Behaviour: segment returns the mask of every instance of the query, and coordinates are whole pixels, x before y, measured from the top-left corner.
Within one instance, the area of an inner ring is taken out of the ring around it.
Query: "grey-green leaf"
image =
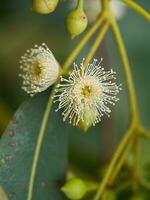
[[[26,101],[18,110],[11,121],[0,142],[0,185],[4,188],[10,200],[26,200],[28,191],[29,182],[35,147],[43,115],[48,99],[49,93],[43,93]],[[60,188],[64,180],[67,164],[67,136],[64,130],[64,125],[58,114],[57,114],[52,110],[49,117],[41,150],[40,155],[38,162],[35,181],[33,187],[33,195],[32,200],[64,200],[66,199],[63,194],[60,190]]]

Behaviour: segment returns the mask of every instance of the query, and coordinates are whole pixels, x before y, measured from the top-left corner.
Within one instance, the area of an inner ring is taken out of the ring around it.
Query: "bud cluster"
[[[87,17],[84,11],[83,6],[83,0],[78,0],[76,8],[72,9],[68,14],[66,18],[66,26],[67,30],[69,33],[72,39],[83,32],[86,28],[88,23]],[[59,0],[32,0],[32,10],[35,12],[42,14],[48,14],[54,12],[58,4]]]

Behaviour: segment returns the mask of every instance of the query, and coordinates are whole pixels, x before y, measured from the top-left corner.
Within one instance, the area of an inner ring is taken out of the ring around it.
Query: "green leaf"
[[[36,143],[43,116],[48,100],[49,93],[43,93],[26,101],[18,110],[11,121],[2,138],[0,142],[0,184],[5,190],[10,200],[26,200],[27,198],[29,184],[31,173],[32,164],[35,151]],[[37,163],[37,167],[35,179],[33,186],[32,200],[64,200],[66,199],[60,189],[65,176],[67,164],[67,135],[64,130],[64,124],[57,113],[52,110],[49,116],[43,141],[40,151],[39,159]]]

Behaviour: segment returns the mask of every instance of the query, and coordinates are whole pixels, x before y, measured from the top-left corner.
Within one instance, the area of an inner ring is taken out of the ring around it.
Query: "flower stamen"
[[[91,94],[91,90],[90,86],[86,85],[88,86],[84,86],[82,89],[82,95],[85,97],[89,97]]]
[[[97,61],[95,58],[92,63],[88,64],[85,69],[82,61],[79,67],[74,62],[74,69],[69,75],[69,79],[61,78],[61,83],[57,86],[56,91],[56,95],[54,96],[55,102],[58,101],[59,103],[57,111],[64,108],[62,115],[64,121],[69,120],[69,122],[75,125],[81,124],[81,122],[86,123],[86,127],[92,124],[94,125],[99,122],[104,115],[110,116],[111,108],[110,110],[109,105],[114,105],[120,99],[116,97],[121,89],[121,85],[117,86],[113,80],[115,80],[115,72],[112,70],[106,72],[101,66],[101,60],[97,65]]]
[[[44,44],[42,44],[42,46],[35,45],[33,49],[32,47],[29,51],[28,49],[25,54],[21,57],[20,64],[21,64],[20,68],[22,71],[23,72],[18,75],[23,79],[23,84],[22,89],[26,91],[30,96],[34,96],[36,93],[41,92],[45,90],[55,82],[59,75],[59,65],[54,56],[47,46]]]

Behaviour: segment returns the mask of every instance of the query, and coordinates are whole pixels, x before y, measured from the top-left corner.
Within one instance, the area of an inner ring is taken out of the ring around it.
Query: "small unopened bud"
[[[46,14],[50,13],[54,11],[57,5],[59,0],[32,0],[32,10],[38,13],[42,14]]]
[[[76,8],[70,12],[66,18],[66,25],[67,29],[70,34],[72,39],[81,33],[86,29],[88,22],[87,17],[83,9],[83,0],[78,0],[78,3]]]
[[[69,179],[66,183],[61,189],[61,191],[63,191],[68,198],[72,200],[79,200],[84,197],[87,191],[87,187],[85,182],[82,180],[78,178],[71,178],[73,179]]]
[[[79,129],[80,127],[84,132],[88,132],[86,131],[92,126],[94,122],[96,117],[95,112],[92,111],[94,110],[88,111],[90,110],[85,110],[83,118],[79,123],[78,127],[79,125]]]

